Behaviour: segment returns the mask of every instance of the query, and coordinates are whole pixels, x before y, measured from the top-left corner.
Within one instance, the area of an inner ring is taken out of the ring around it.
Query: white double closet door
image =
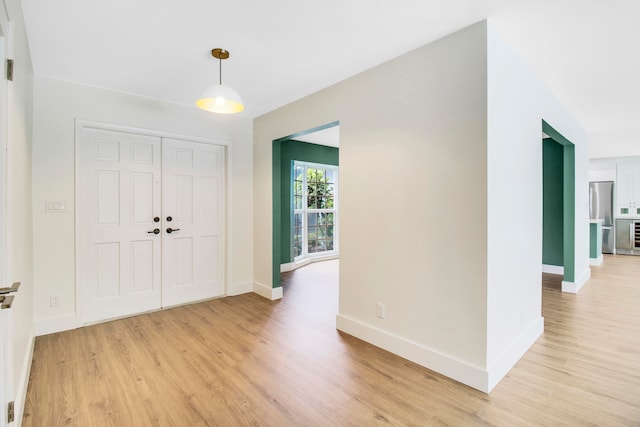
[[[81,131],[81,138],[77,212],[78,230],[78,291],[86,324],[224,295],[224,276],[225,148],[221,146],[86,127]]]

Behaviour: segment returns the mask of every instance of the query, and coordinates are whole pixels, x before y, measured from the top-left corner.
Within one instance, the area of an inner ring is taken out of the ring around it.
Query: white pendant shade
[[[216,84],[209,87],[205,90],[200,98],[195,104],[200,108],[210,112],[227,114],[238,113],[244,110],[244,104],[238,93],[230,87],[222,84]]]

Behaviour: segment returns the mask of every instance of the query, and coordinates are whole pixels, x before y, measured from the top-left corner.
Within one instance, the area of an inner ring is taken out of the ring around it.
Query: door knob
[[[171,222],[173,218],[171,216],[167,216],[166,219],[168,222]]]
[[[14,295],[9,296],[5,296],[3,295],[1,296],[0,297],[0,309],[6,309],[11,308],[14,299]]]
[[[153,218],[153,221],[157,223],[158,222],[160,221],[160,218],[156,216],[156,217]]]
[[[159,228],[155,228],[154,230],[146,232],[149,234],[156,234],[156,235],[160,233],[160,229]]]
[[[18,291],[19,288],[21,284],[21,282],[14,282],[11,287],[4,287],[0,288],[0,295],[8,294],[9,293]]]
[[[170,234],[173,232],[178,231],[181,229],[177,229],[167,228],[166,231],[169,235]]]

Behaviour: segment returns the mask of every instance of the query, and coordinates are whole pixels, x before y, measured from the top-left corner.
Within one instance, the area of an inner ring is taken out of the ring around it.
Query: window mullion
[[[303,187],[302,195],[303,193],[302,212],[302,237],[303,235],[302,244],[302,253],[303,257],[308,257],[308,229],[307,231],[308,223],[307,213],[308,193],[308,189],[307,174],[308,166],[305,164],[303,168],[303,184],[302,189]]]

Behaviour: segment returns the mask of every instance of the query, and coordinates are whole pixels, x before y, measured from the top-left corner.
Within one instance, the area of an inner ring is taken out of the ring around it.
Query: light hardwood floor
[[[37,338],[23,426],[207,426],[211,425],[312,426],[435,425],[472,426],[640,425],[640,257],[606,256],[604,266],[592,268],[592,278],[578,295],[561,294],[559,276],[542,275],[545,333],[489,396],[335,330],[335,315],[337,311],[337,260],[314,265],[284,276],[285,298],[274,303],[252,294],[215,300]]]

